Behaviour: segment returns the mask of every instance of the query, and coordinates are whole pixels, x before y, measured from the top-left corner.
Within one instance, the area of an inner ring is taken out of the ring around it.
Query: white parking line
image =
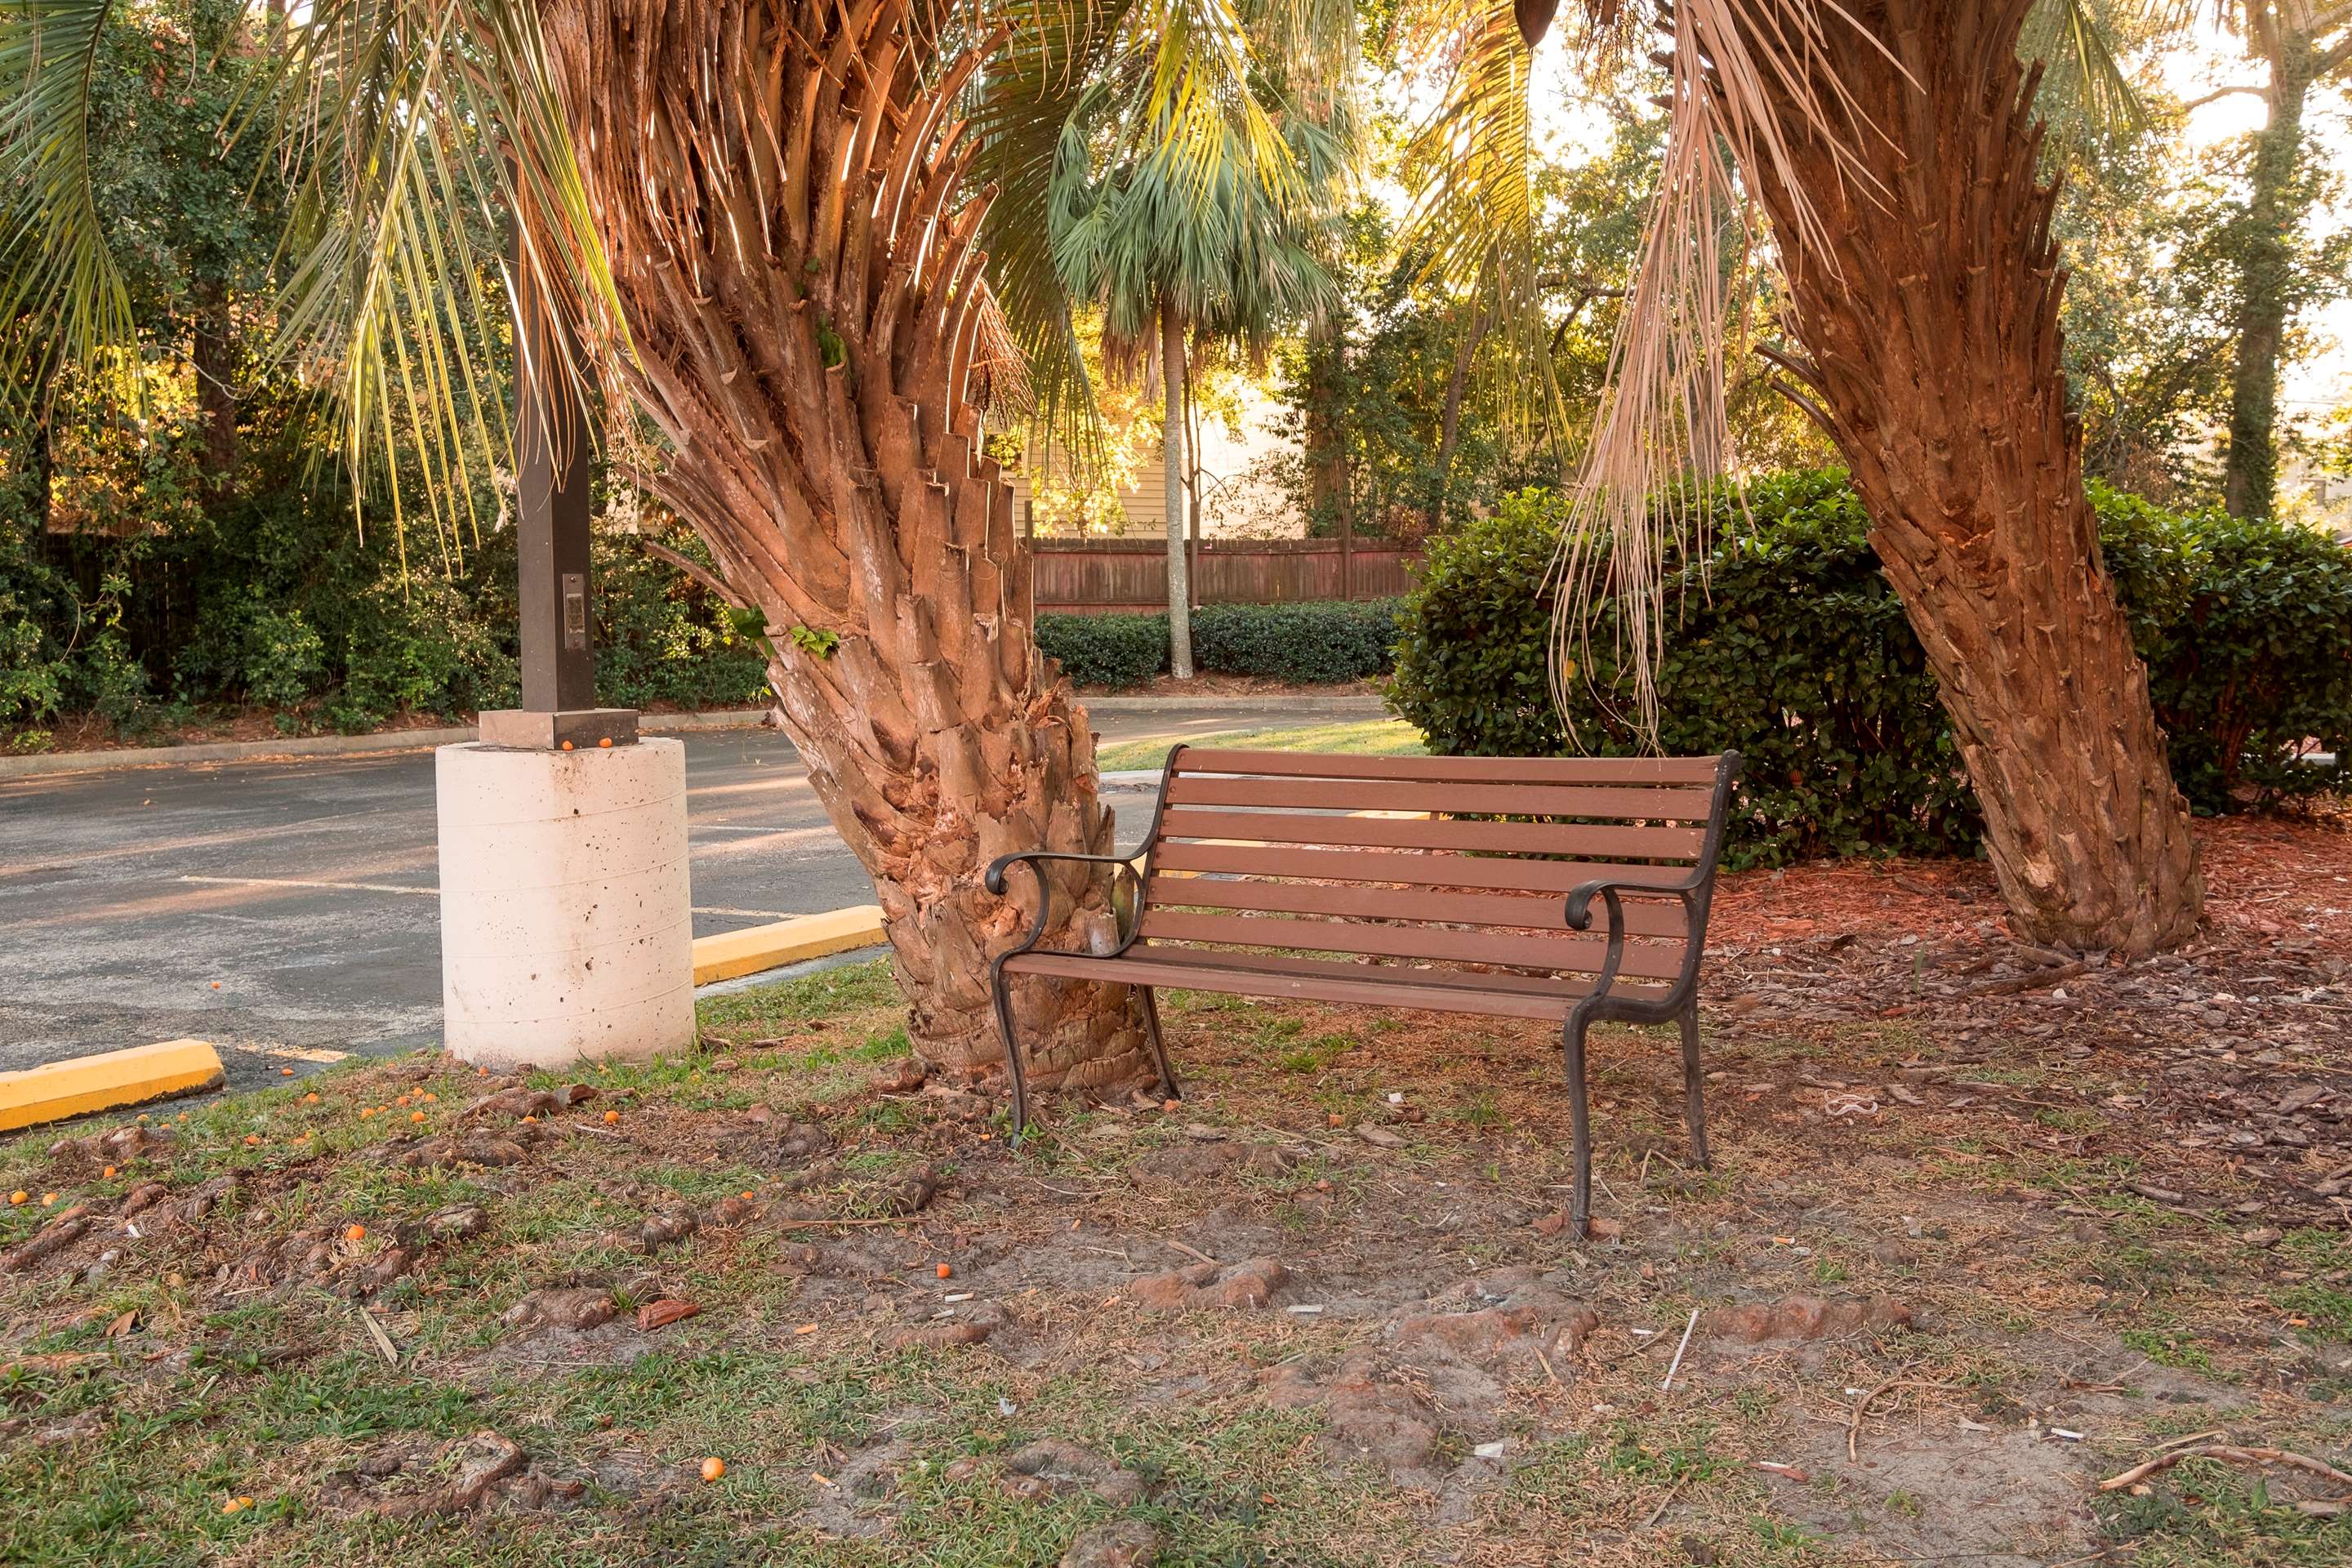
[[[186,883],[335,890],[363,891],[439,897],[438,888],[367,882],[184,875],[177,879]],[[792,918],[792,911],[717,906],[693,906],[691,912],[698,914],[744,917],[774,920]]]

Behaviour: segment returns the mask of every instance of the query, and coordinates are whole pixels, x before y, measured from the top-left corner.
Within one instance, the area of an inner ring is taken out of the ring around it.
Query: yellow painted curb
[[[0,1073],[0,1131],[7,1131],[218,1085],[224,1079],[224,1068],[214,1047],[202,1040],[182,1039],[74,1058],[23,1070]]]
[[[884,942],[882,912],[878,905],[861,905],[696,939],[693,944],[693,984],[699,985]]]

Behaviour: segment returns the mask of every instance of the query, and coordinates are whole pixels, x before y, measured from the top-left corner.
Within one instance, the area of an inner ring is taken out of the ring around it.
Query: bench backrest
[[[1594,934],[1571,933],[1564,921],[1564,896],[1580,885],[1603,876],[1661,887],[1712,871],[1734,768],[1728,758],[1522,758],[1342,756],[1182,747],[1171,752],[1146,862],[1146,900],[1139,937],[1151,945],[1259,946],[1328,955],[1449,966],[1474,964],[1591,974],[1602,965],[1606,913],[1596,902]],[[1678,899],[1627,897],[1623,909],[1630,934],[1619,972],[1629,979],[1675,977],[1688,956],[1686,912]]]

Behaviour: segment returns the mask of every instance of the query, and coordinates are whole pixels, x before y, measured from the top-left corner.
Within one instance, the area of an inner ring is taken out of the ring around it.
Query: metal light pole
[[[643,1057],[689,1046],[694,1037],[691,917],[682,743],[639,737],[637,710],[596,707],[593,637],[591,445],[587,413],[575,381],[562,371],[561,316],[539,292],[529,267],[517,264],[515,407],[521,707],[480,713],[479,740],[437,752],[445,1047],[463,1059],[500,1067],[559,1067],[593,1057]]]

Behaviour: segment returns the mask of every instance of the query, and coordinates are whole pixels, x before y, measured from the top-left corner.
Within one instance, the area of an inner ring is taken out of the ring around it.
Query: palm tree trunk
[[[2040,130],[2014,50],[2029,0],[1864,0],[1849,24],[1830,18],[1815,68],[1853,93],[1868,121],[1845,136],[1880,184],[1875,193],[1833,162],[1828,143],[1783,100],[1795,179],[1828,231],[1831,257],[1790,251],[1790,308],[1812,387],[1873,520],[1872,542],[1928,655],[1964,762],[1986,816],[1990,854],[2018,934],[2039,942],[2143,952],[2186,940],[2198,920],[2203,884],[2185,805],[2173,785],[2145,678],[2101,559],[2060,360],[2059,304],[2063,275],[2049,231],[2055,189],[2037,183]],[[1781,235],[1795,235],[1795,193],[1766,169],[1748,170]]]
[[[771,678],[818,797],[877,886],[917,1049],[945,1068],[981,1071],[1002,1060],[989,1007],[988,961],[1025,931],[1037,894],[1019,872],[1002,899],[982,886],[991,858],[1018,849],[1110,853],[1113,819],[1097,795],[1092,732],[1066,682],[1048,674],[1033,644],[1029,566],[996,464],[983,454],[967,389],[981,312],[994,310],[973,241],[985,199],[962,200],[968,151],[951,110],[981,57],[940,58],[938,28],[911,21],[907,0],[549,0],[541,14],[557,84],[635,352],[628,390],[672,448],[649,487],[698,530],[731,588],[763,611],[774,635]],[[1087,1088],[1148,1078],[1139,1004],[1124,987],[1047,984],[1018,986],[1019,1025],[1036,1081]],[[1116,922],[1100,868],[1064,866],[1052,871],[1056,945],[1104,947]]]
[[[2293,271],[2291,237],[2301,225],[2310,196],[2297,194],[2305,112],[2316,53],[2310,40],[2297,33],[2279,36],[2269,52],[2269,123],[2256,137],[2251,172],[2245,242],[2240,255],[2241,299],[2237,323],[2229,439],[2224,473],[2224,504],[2234,516],[2267,516],[2275,509],[2277,380],[2288,319]]]
[[[1159,310],[1163,403],[1163,494],[1168,557],[1167,575],[1171,672],[1178,679],[1191,679],[1194,674],[1189,611],[1191,592],[1187,555],[1184,473],[1186,446],[1186,350],[1183,323],[1179,310],[1163,299]]]

